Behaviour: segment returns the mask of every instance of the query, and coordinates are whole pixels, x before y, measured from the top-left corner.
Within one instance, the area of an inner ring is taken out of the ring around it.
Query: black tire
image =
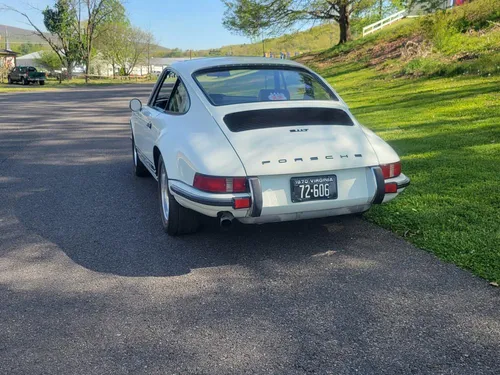
[[[13,84],[13,82],[11,78],[12,77],[8,77],[8,84]]]
[[[40,87],[41,86],[45,85],[45,81],[41,80],[39,82]]]
[[[132,136],[132,148],[133,164],[134,174],[138,177],[147,177],[151,175],[143,163],[138,156],[135,144],[134,138]]]
[[[198,230],[200,222],[198,213],[181,206],[170,193],[168,186],[168,177],[161,154],[158,161],[158,188],[160,212],[163,226],[166,233],[173,236],[194,233]]]
[[[29,82],[23,77],[21,81],[23,85],[29,85]]]

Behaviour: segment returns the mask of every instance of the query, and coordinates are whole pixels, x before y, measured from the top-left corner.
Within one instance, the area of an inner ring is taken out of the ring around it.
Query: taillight
[[[195,174],[193,185],[197,189],[209,192],[218,193],[241,193],[248,192],[248,188],[247,179],[244,177],[217,177],[207,176],[200,174]]]
[[[399,176],[401,173],[401,165],[400,161],[395,163],[387,164],[379,166],[381,167],[384,179],[387,179]]]

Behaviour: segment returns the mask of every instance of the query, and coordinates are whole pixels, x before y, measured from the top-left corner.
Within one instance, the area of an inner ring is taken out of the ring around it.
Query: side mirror
[[[129,104],[129,107],[131,111],[137,112],[141,110],[142,108],[142,104],[140,100],[138,99],[132,99]]]

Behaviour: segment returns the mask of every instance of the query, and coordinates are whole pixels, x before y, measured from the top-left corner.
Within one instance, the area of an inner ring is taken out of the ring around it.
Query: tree
[[[116,67],[119,66],[121,72],[125,75],[129,75],[140,60],[146,60],[152,44],[153,38],[151,34],[140,29],[132,26],[129,23],[122,22],[118,23],[114,23],[107,28],[96,40],[96,45],[97,49],[104,59],[106,61],[112,65],[114,77]]]
[[[408,4],[408,8],[418,8],[425,12],[426,13],[432,13],[438,10],[446,9],[449,3],[445,0],[408,0],[407,2]]]
[[[57,0],[52,8],[48,7],[42,12],[45,27],[50,33],[44,33],[31,19],[28,15],[11,7],[6,8],[18,13],[25,17],[30,24],[35,29],[34,33],[47,42],[53,51],[58,57],[61,63],[66,69],[68,78],[70,79],[74,65],[81,61],[82,56],[81,52],[82,48],[81,40],[79,40],[78,36],[75,32],[75,23],[77,23],[76,12],[72,3],[68,0]]]
[[[138,28],[130,27],[126,36],[127,40],[124,58],[121,62],[121,64],[125,69],[126,75],[130,75],[134,68],[140,60],[144,60],[146,58],[146,54],[151,43],[152,35]]]
[[[312,22],[334,20],[340,25],[340,37],[339,44],[345,43],[350,37],[350,16],[363,11],[374,5],[374,0],[222,0],[226,7],[223,23],[225,27],[231,31],[255,38],[260,32],[265,31],[270,34],[283,34],[284,30],[291,28],[301,22]]]
[[[37,65],[38,65],[49,71],[52,75],[56,71],[61,70],[62,66],[63,66],[57,54],[52,51],[51,52],[47,51],[43,51],[45,52],[42,52],[39,58],[35,59]]]
[[[96,41],[96,50],[101,54],[103,59],[112,66],[113,77],[114,79],[117,66],[122,59],[126,45],[125,30],[129,27],[128,22],[115,22],[108,25],[100,34]]]
[[[75,31],[81,44],[81,52],[82,58],[85,63],[85,80],[87,83],[93,51],[94,42],[105,29],[114,22],[124,21],[125,17],[125,10],[120,0],[72,0],[72,10],[77,13],[77,23],[75,26]]]

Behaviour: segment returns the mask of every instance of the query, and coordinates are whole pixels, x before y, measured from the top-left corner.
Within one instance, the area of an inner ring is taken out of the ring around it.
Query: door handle
[[[153,123],[149,122],[145,125],[150,129],[151,129],[152,125],[152,124]]]

